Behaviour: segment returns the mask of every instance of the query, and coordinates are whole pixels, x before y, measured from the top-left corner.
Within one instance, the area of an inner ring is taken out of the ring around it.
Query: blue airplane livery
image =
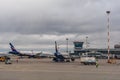
[[[12,43],[9,43],[10,47],[12,51],[9,52],[9,54],[12,54],[23,57],[24,56],[28,56],[28,58],[38,58],[41,53],[32,54],[28,53],[22,53],[16,50],[14,46],[13,47]]]
[[[57,43],[55,40],[55,51],[54,55],[55,57],[53,59],[54,62],[70,62],[70,60],[72,61],[76,60],[74,58],[69,56],[68,58],[64,57],[58,50]]]

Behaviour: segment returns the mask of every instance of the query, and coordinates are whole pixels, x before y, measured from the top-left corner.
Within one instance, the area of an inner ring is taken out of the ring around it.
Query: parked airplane
[[[28,56],[28,58],[39,58],[40,56],[39,55],[43,53],[29,54],[31,53],[22,53],[16,50],[14,46],[13,47],[12,43],[9,43],[10,47],[12,51],[9,52],[9,54],[12,54],[23,57],[24,56]]]
[[[70,60],[72,61],[76,60],[74,58],[70,57],[70,56],[66,58],[66,57],[61,54],[58,50],[57,46],[57,42],[55,40],[55,53],[54,54],[55,58],[54,56],[53,61],[58,62],[70,62]]]

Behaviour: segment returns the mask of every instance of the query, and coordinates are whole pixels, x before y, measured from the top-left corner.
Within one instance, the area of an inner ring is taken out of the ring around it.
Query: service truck
[[[83,54],[82,54],[80,58],[80,62],[85,65],[96,65],[96,58],[87,54],[87,53]]]
[[[5,61],[5,57],[4,56],[0,56],[0,61],[3,62]]]

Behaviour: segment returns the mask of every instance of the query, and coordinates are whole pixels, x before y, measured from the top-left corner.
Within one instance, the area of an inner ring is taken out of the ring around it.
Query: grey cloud
[[[86,35],[91,36],[91,38],[96,39],[92,35],[99,34],[95,36],[99,36],[100,33],[106,33],[107,29],[106,30],[107,24],[107,17],[106,10],[110,10],[111,11],[110,18],[110,22],[111,20],[110,26],[111,32],[117,32],[116,35],[120,34],[119,33],[120,27],[119,28],[120,22],[119,24],[120,19],[119,16],[120,18],[119,11],[120,13],[119,7],[120,9],[120,1],[118,0],[38,0],[16,0],[9,0],[3,1],[4,0],[0,1],[0,32],[1,34],[5,34],[7,33],[10,35],[8,36],[13,36],[15,37],[8,37],[8,41],[7,39],[4,43],[6,43],[13,40],[13,41],[22,45],[25,43],[26,44],[35,44],[49,45],[53,44],[49,42],[49,39],[45,38],[45,39],[38,39],[32,35],[38,35],[42,36],[42,37],[39,38],[43,38],[43,36],[44,35],[48,35],[48,37],[52,36],[53,35],[57,35],[58,37],[55,38],[59,38],[59,36],[65,36],[63,35],[71,34],[75,36],[71,39],[74,40],[74,38],[78,37],[77,39],[85,37]],[[96,38],[97,41],[98,40],[101,38],[103,40],[104,37]],[[106,36],[102,34],[101,36]],[[61,41],[62,41],[61,37],[60,40]],[[51,38],[50,40],[53,41]],[[3,39],[4,41],[4,36]]]
[[[32,6],[33,8],[31,9],[29,9],[29,7],[31,8],[31,5],[25,6],[25,3],[22,8],[22,5],[22,4],[18,6],[17,10],[16,8],[12,9],[13,11],[13,15],[11,11],[9,15],[8,13],[8,17],[3,16],[5,17],[5,19],[1,24],[3,27],[2,31],[12,32],[14,31],[19,33],[28,34],[37,34],[42,33],[47,34],[51,33],[52,34],[56,33],[60,34],[65,33],[75,33],[82,32],[82,30],[81,28],[79,32],[79,29],[80,27],[88,24],[83,24],[90,21],[91,20],[92,22],[92,16],[94,17],[91,12],[88,12],[95,10],[92,8],[88,8],[93,4],[95,7],[95,4],[90,2],[89,0],[85,1],[81,0],[82,1],[75,1],[69,0],[71,1],[60,1],[60,4],[59,3],[59,0],[57,3],[56,0],[53,6],[51,2],[51,4],[47,6],[47,9],[43,6],[41,11],[41,6],[38,6],[38,3],[37,6],[37,7]],[[10,27],[10,29],[9,30],[6,28]],[[92,15],[90,17],[89,14]],[[31,4],[34,5],[36,4]],[[39,9],[34,9],[37,8]],[[16,4],[15,6],[17,6]],[[15,11],[16,10],[18,11]]]

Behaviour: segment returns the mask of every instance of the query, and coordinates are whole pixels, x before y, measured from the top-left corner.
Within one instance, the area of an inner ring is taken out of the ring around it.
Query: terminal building
[[[77,55],[81,55],[82,53],[89,52],[98,52],[102,53],[106,55],[108,54],[108,49],[96,49],[98,48],[91,49],[93,48],[84,49],[83,46],[84,42],[76,41],[73,42],[74,46],[74,54]],[[119,55],[120,57],[120,44],[116,44],[113,49],[110,49],[110,54],[114,55],[112,54],[116,55]]]

